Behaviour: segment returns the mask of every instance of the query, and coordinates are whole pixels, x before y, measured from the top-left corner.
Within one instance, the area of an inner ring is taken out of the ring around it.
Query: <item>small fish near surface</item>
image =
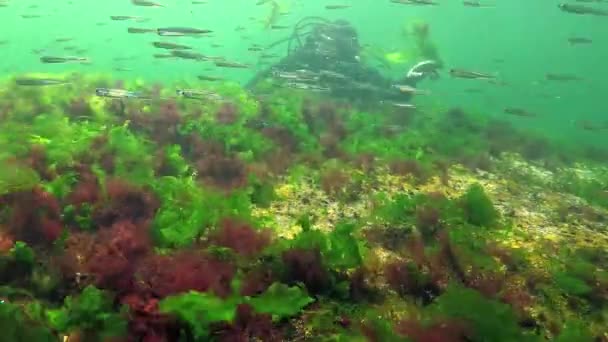
[[[201,29],[186,27],[165,27],[163,28],[158,28],[157,31],[158,35],[163,36],[176,36],[195,35],[199,35],[211,33],[214,31],[206,29]]]
[[[248,51],[255,52],[260,52],[264,50],[264,47],[261,46],[256,44],[254,44],[248,48]]]
[[[218,60],[214,62],[217,67],[231,68],[242,69],[246,69],[250,67],[248,64],[241,63],[237,62],[233,62],[222,60]]]
[[[398,90],[400,93],[414,95],[426,95],[430,94],[430,91],[426,90],[421,90],[408,85],[394,84],[392,87]]]
[[[549,81],[569,82],[576,81],[581,81],[585,80],[583,78],[576,75],[570,74],[561,74],[549,73],[545,75],[545,79]]]
[[[56,37],[55,42],[60,43],[69,42],[75,39],[71,37],[63,37],[61,38],[57,38]]]
[[[521,117],[525,117],[530,118],[537,117],[537,115],[536,114],[522,108],[512,107],[506,107],[508,108],[504,108],[503,112],[510,115]]]
[[[42,15],[38,14],[21,14],[23,15],[19,15],[24,19],[37,19],[42,17]]]
[[[209,61],[214,59],[214,57],[212,57],[199,53],[190,51],[180,50],[171,50],[171,55],[178,58],[185,59],[200,61]]]
[[[15,79],[15,84],[19,86],[42,86],[63,85],[71,83],[65,80],[53,78],[45,78],[23,77],[19,77]]]
[[[114,21],[125,21],[132,20],[138,22],[144,22],[150,20],[147,18],[136,16],[127,16],[117,15],[113,15],[109,17],[111,18],[110,19]]]
[[[223,97],[217,93],[210,91],[203,90],[187,89],[180,89],[176,90],[177,97],[178,96],[188,99],[203,100],[222,101]]]
[[[152,42],[152,45],[157,48],[172,50],[190,50],[193,48],[192,47],[180,44],[173,43],[169,42],[165,42],[155,41],[156,42]]]
[[[582,37],[571,37],[569,38],[568,39],[568,43],[571,45],[593,44],[593,40],[588,38]]]
[[[95,92],[96,96],[117,99],[126,99],[130,98],[137,99],[150,99],[150,97],[142,95],[140,92],[130,91],[122,89],[104,88],[97,88]]]
[[[575,121],[575,124],[578,128],[586,131],[595,132],[608,130],[608,122],[607,122],[603,124],[596,123],[588,120],[577,120],[579,121]]]
[[[454,68],[456,69],[450,69],[449,73],[453,77],[457,78],[472,79],[482,79],[491,80],[496,79],[496,76],[484,73],[462,69],[458,69]]]
[[[124,67],[114,67],[113,70],[119,72],[128,72],[133,71],[133,69]]]
[[[224,79],[220,77],[215,76],[203,75],[198,75],[197,78],[202,81],[223,81]]]
[[[608,16],[608,10],[591,7],[583,5],[573,4],[565,4],[564,3],[557,5],[562,11],[574,14],[583,15],[606,16]]]
[[[145,7],[167,7],[157,2],[156,2],[145,0],[131,0],[131,2],[133,5]]]
[[[335,5],[327,5],[326,4],[325,9],[330,10],[345,9],[353,7],[351,6],[353,5],[349,5],[341,4],[343,5],[337,4],[333,4]]]
[[[408,5],[421,5],[419,6],[426,5],[431,5],[435,6],[440,4],[431,0],[391,0],[392,4],[393,3]]]
[[[153,57],[157,59],[167,59],[176,58],[176,56],[172,54],[154,54]]]
[[[40,62],[47,64],[52,64],[73,63],[78,63],[85,64],[90,63],[90,62],[89,58],[85,57],[69,56],[65,57],[51,56],[44,56],[40,57]]]
[[[127,30],[128,33],[135,34],[154,33],[158,32],[156,31],[158,30],[154,29],[140,28],[128,27]]]
[[[284,82],[283,86],[288,88],[300,90],[304,90],[312,92],[316,92],[321,93],[329,92],[332,90],[329,88],[318,85],[307,83],[296,81],[290,81],[285,83]]]
[[[463,5],[466,7],[483,8],[489,8],[494,7],[493,5],[483,4],[482,4],[478,1],[463,1]]]
[[[381,103],[379,104],[388,105],[389,105],[393,107],[403,109],[412,110],[416,109],[416,106],[413,104],[405,102],[387,101],[383,100],[379,102]]]

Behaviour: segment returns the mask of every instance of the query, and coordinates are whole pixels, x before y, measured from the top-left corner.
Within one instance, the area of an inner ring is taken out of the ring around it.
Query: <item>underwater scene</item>
[[[485,342],[557,341],[562,342],[608,342],[608,67],[608,0],[467,0],[0,0],[0,295],[0,342],[196,342],[200,341]]]

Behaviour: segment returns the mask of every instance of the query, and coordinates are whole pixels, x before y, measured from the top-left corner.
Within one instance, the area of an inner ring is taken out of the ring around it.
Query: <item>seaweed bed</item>
[[[608,341],[608,262],[608,170],[608,152],[599,148],[563,145],[513,128],[508,122],[486,118],[459,110],[436,108],[420,114],[385,107],[361,110],[350,105],[279,89],[257,97],[232,84],[217,85],[213,89],[231,101],[222,103],[170,99],[174,90],[138,81],[115,82],[98,75],[75,75],[72,84],[54,87],[17,87],[9,78],[0,89],[0,325],[4,341],[517,341],[550,339],[560,341]],[[95,87],[121,87],[158,94],[159,101],[117,100],[95,97]]]

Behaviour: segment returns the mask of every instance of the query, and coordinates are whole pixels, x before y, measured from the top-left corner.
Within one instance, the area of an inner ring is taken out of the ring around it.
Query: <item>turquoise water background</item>
[[[608,131],[583,131],[576,127],[575,120],[586,120],[599,123],[608,121],[608,107],[605,100],[608,93],[608,17],[579,16],[559,11],[559,1],[494,0],[491,8],[465,8],[460,1],[438,1],[440,6],[414,6],[394,4],[387,0],[297,1],[277,1],[287,13],[278,20],[277,25],[293,26],[300,18],[313,15],[350,21],[359,31],[361,43],[388,51],[412,43],[402,34],[404,25],[414,21],[424,21],[430,25],[431,37],[448,69],[454,67],[497,74],[506,85],[493,85],[473,80],[452,79],[445,73],[439,81],[426,81],[419,86],[432,91],[432,96],[414,101],[447,107],[456,106],[493,116],[503,117],[504,107],[521,107],[539,115],[535,119],[504,117],[517,124],[572,143],[589,142],[608,145]],[[223,56],[232,61],[257,64],[257,54],[247,50],[253,44],[267,45],[290,34],[290,30],[267,30],[262,23],[271,11],[271,4],[256,5],[256,0],[209,0],[205,5],[195,5],[185,0],[158,0],[165,8],[136,7],[128,0],[12,1],[0,10],[0,41],[7,41],[1,46],[0,72],[7,77],[27,72],[105,72],[113,74],[115,78],[140,78],[152,82],[194,81],[197,75],[214,75],[245,83],[258,69],[242,70],[217,69],[209,63],[179,60],[159,60],[152,57],[153,53],[165,53],[151,46],[151,41],[164,40],[191,45],[199,52],[210,55]],[[156,34],[128,34],[127,27],[153,27],[186,26],[211,29],[215,32],[209,37],[160,39]],[[85,55],[91,59],[91,65],[49,65],[40,63],[39,56],[31,50],[44,49],[42,55],[71,55],[62,49],[68,44],[88,50]],[[585,79],[580,82],[546,82],[545,73],[575,74]],[[150,21],[142,23],[109,20],[111,15],[127,15],[147,17]],[[590,45],[571,46],[566,39],[580,35],[594,40]],[[395,78],[402,75],[415,61],[393,66],[390,72]],[[352,8],[341,10],[325,10],[327,4],[350,4]],[[22,14],[36,14],[42,17],[29,19],[21,18]],[[55,39],[70,37],[73,41],[58,44]],[[270,52],[285,54],[284,45]],[[608,9],[608,3],[599,3],[592,6]],[[479,89],[480,93],[469,93],[470,88]],[[131,70],[118,72],[117,67]]]

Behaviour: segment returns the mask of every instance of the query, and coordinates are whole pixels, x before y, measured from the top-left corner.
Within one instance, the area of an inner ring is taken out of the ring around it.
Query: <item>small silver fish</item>
[[[73,63],[90,63],[90,60],[86,57],[69,56],[65,57],[51,56],[44,56],[40,57],[40,62],[47,64]]]
[[[97,88],[95,92],[97,96],[104,97],[120,99],[131,98],[146,99],[150,97],[142,96],[142,93],[122,89],[104,88]]]
[[[65,85],[71,82],[59,79],[47,78],[37,78],[21,77],[16,79],[15,78],[15,83],[20,86],[40,86],[61,85]]]
[[[475,71],[471,71],[462,69],[458,69],[454,68],[449,71],[449,72],[452,77],[470,79],[494,79],[497,77],[496,76],[479,72]]]
[[[175,91],[177,95],[188,99],[207,100],[218,101],[222,101],[223,97],[215,92],[203,90],[187,89],[179,89]]]
[[[398,84],[394,84],[393,87],[397,89],[400,92],[406,94],[426,95],[430,94],[430,91],[426,90],[421,90],[408,85]]]

